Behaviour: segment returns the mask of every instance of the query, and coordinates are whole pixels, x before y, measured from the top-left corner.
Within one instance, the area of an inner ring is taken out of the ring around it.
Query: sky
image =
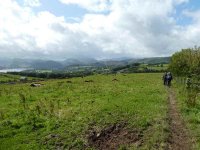
[[[170,56],[175,52],[184,48],[191,48],[195,46],[200,46],[200,4],[199,0],[4,0],[0,0],[0,58],[29,58],[62,59],[79,57],[100,59],[103,58],[112,58],[131,57],[135,58],[148,57],[155,57]]]

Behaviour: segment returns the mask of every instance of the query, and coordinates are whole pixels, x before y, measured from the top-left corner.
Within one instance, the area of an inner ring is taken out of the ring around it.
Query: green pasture
[[[141,134],[141,144],[134,143],[122,146],[128,149],[164,149],[168,134],[167,117],[167,93],[165,88],[162,84],[162,74],[156,74],[150,73],[148,74],[129,74],[107,75],[99,75],[89,76],[82,78],[63,79],[51,80],[40,82],[41,86],[37,87],[31,87],[30,83],[10,85],[0,85],[0,149],[20,149],[18,150],[28,149],[92,149],[92,147],[88,147],[88,142],[87,138],[91,129],[99,131],[111,125],[126,122],[128,130],[138,130]],[[5,77],[0,76],[0,80]]]

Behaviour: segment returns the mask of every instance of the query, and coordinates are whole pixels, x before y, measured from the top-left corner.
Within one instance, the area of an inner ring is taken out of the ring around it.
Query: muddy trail
[[[191,150],[192,148],[192,140],[191,140],[188,132],[181,117],[180,113],[178,110],[177,106],[175,93],[172,89],[168,89],[169,96],[168,99],[168,109],[169,127],[169,134],[168,141],[167,150]]]

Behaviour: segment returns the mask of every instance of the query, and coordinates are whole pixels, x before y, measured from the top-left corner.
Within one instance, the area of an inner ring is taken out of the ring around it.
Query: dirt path
[[[167,149],[170,150],[191,150],[192,148],[191,140],[189,136],[186,128],[182,119],[181,118],[180,112],[178,111],[177,106],[175,93],[172,89],[168,89],[169,95],[169,105],[168,103],[169,111],[168,109],[169,124],[170,134],[168,140],[168,144]]]

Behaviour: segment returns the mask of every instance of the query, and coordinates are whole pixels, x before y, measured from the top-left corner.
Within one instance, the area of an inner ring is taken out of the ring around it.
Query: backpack
[[[172,78],[171,74],[167,74],[167,77],[166,75],[167,80],[171,80]]]

